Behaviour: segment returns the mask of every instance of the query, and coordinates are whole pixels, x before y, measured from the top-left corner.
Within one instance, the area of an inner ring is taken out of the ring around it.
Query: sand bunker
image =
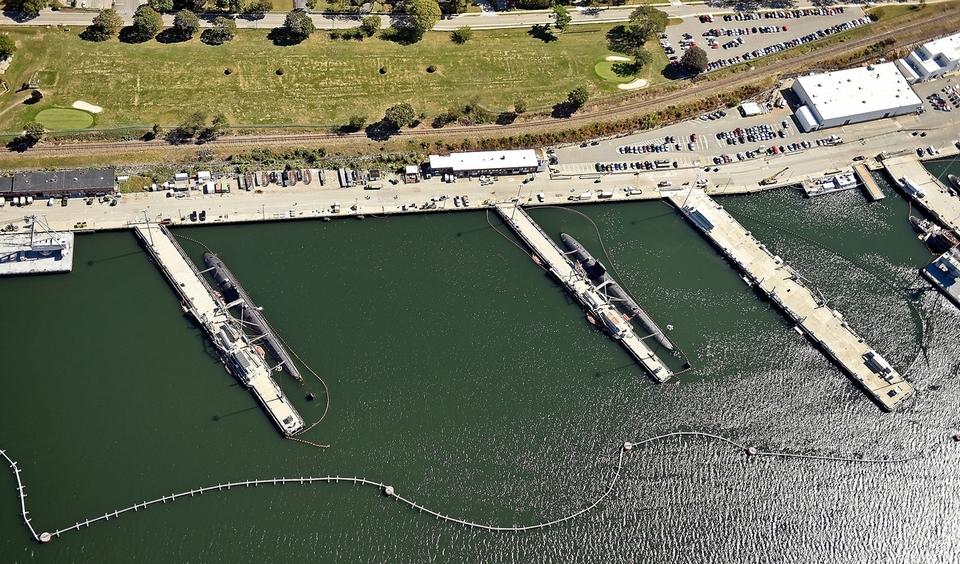
[[[608,55],[610,56],[606,56],[605,60],[611,62],[629,62],[632,60],[631,59],[627,57],[612,55]]]
[[[85,111],[96,114],[100,113],[104,110],[100,107],[83,101],[77,100],[72,105],[73,108]]]
[[[624,90],[630,90],[634,89],[645,88],[648,84],[648,80],[644,79],[636,79],[628,83],[620,84],[619,83],[618,88]]]

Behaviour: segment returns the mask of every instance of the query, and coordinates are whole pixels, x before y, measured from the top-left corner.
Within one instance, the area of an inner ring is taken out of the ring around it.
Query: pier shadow
[[[98,263],[112,261],[127,258],[132,256],[136,256],[138,257],[142,256],[142,252],[131,252],[97,259],[92,259],[87,261],[87,266],[94,266]]]
[[[221,421],[226,418],[231,417],[245,413],[251,411],[259,410],[259,406],[255,405],[250,407],[237,410],[223,414],[215,414],[211,417],[211,421],[216,422]]]
[[[603,376],[617,373],[626,370],[630,370],[636,367],[636,364],[631,362],[620,366],[595,371],[595,376],[599,378]]]

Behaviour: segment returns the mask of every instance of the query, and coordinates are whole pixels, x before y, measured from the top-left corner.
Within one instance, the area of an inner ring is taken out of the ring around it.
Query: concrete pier
[[[653,353],[644,340],[637,335],[631,324],[596,288],[586,275],[575,267],[553,240],[538,226],[522,208],[515,203],[496,204],[495,208],[500,216],[539,258],[551,274],[557,278],[588,312],[588,319],[602,327],[630,353],[657,382],[667,381],[674,373]]]
[[[784,312],[802,333],[812,340],[865,390],[867,394],[885,409],[891,410],[913,394],[913,387],[874,350],[850,328],[839,312],[831,309],[806,286],[800,275],[767,249],[714,200],[700,190],[691,190],[670,197],[671,202],[741,270],[749,280]]]
[[[923,166],[921,161],[914,155],[906,155],[883,160],[883,165],[890,177],[912,201],[931,215],[944,227],[955,230],[960,230],[960,198],[945,187],[931,174]]]
[[[874,178],[867,167],[862,163],[853,165],[853,169],[861,184],[868,198],[872,201],[876,201],[885,198],[885,196]]]
[[[302,418],[286,397],[271,375],[269,366],[240,328],[240,323],[227,312],[216,299],[211,288],[165,227],[150,223],[134,225],[135,232],[148,252],[179,296],[185,311],[191,314],[210,336],[228,370],[249,388],[282,433],[289,437],[303,429],[304,425]]]

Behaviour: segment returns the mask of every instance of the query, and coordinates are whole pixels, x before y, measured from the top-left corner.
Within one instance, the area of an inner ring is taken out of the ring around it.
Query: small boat
[[[597,321],[596,320],[592,315],[588,314],[587,313],[586,318],[588,321],[590,323],[595,326],[597,325]]]
[[[953,174],[948,174],[947,177],[948,179],[953,185],[957,190],[960,190],[960,178]]]

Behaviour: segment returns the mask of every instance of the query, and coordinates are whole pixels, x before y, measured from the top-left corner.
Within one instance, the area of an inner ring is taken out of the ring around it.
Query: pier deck
[[[891,410],[913,393],[913,387],[858,335],[846,324],[841,314],[822,303],[804,283],[799,275],[758,241],[724,209],[702,191],[688,191],[669,198],[676,207],[702,232],[766,295],[783,310],[802,332],[819,345],[822,350],[848,373],[883,408]]]
[[[874,178],[865,164],[861,163],[857,163],[852,167],[855,173],[862,185],[866,194],[871,201],[876,201],[885,198],[885,196]]]
[[[955,230],[960,230],[960,198],[949,193],[946,188],[931,174],[924,167],[919,159],[913,155],[906,155],[883,160],[883,165],[894,182],[909,196],[912,201],[929,213],[944,227]],[[905,183],[902,179],[906,179],[910,183]]]
[[[578,271],[558,246],[532,219],[522,208],[514,203],[496,204],[496,209],[500,216],[541,260],[548,269],[577,299],[583,306],[592,311],[602,304],[607,302],[583,272]],[[674,374],[649,348],[643,338],[639,337],[631,327],[622,337],[617,339],[623,346],[656,381],[664,382]]]
[[[248,387],[282,432],[289,437],[303,428],[303,419],[290,403],[270,374],[269,366],[239,330],[233,326],[237,323],[220,305],[192,261],[187,257],[166,228],[153,224],[136,224],[133,229],[151,256],[178,294],[185,308],[204,328],[220,352],[223,360],[232,373]]]

